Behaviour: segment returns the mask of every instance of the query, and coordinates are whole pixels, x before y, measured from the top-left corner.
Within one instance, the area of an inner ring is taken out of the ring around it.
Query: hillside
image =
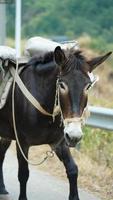
[[[113,53],[106,61],[97,67],[97,69],[93,71],[94,74],[99,76],[99,80],[89,92],[89,103],[90,105],[101,106],[111,108],[113,108]],[[92,49],[91,47],[93,42],[93,39],[89,37],[81,37],[77,39],[79,40],[78,41],[82,50],[84,55],[89,59],[100,55],[103,55],[111,50],[111,47],[109,46],[104,47],[102,51],[102,48],[101,43],[99,44],[100,46],[99,48],[98,46]],[[100,51],[97,51],[98,50]]]
[[[60,1],[54,0],[37,0],[39,1],[31,0],[23,0],[22,3],[22,36],[26,38],[35,35],[44,35],[48,36],[65,35],[70,38],[77,37],[83,34],[87,34],[96,37],[101,37],[105,39],[108,43],[113,42],[113,1],[111,0],[108,1],[104,0],[97,0],[93,1],[87,0],[84,1],[80,0],[64,0]],[[11,5],[7,5],[7,24],[8,36],[14,36],[14,25],[15,5],[13,4]]]

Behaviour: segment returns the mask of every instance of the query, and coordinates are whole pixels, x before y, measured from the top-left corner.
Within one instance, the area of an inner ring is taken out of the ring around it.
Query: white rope
[[[76,122],[74,123],[78,122],[82,122],[81,123],[83,126],[90,115],[90,111],[88,110],[88,106],[86,107],[85,108],[83,112],[81,117],[68,118],[64,119],[64,125],[69,124],[67,123]]]
[[[46,155],[42,161],[38,163],[34,163],[32,162],[25,156],[24,151],[23,151],[19,141],[17,130],[15,116],[15,105],[14,96],[15,90],[16,76],[18,72],[18,58],[16,61],[16,67],[14,79],[13,83],[12,94],[12,110],[13,124],[14,132],[17,144],[22,155],[28,164],[33,165],[33,166],[40,165],[46,160],[49,158],[53,157],[54,156],[54,152],[52,151],[48,151],[47,150]]]

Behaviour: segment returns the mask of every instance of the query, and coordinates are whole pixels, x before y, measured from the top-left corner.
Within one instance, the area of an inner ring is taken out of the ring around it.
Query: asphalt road
[[[28,199],[31,200],[55,200],[68,200],[68,184],[58,179],[40,171],[39,171],[32,167],[30,167],[30,177],[28,183],[28,191],[27,189]],[[5,181],[6,187],[10,194],[10,199],[7,195],[7,198],[2,198],[2,196],[0,196],[0,200],[16,200],[18,199],[19,189],[19,185],[17,177],[17,162],[16,157],[10,152],[12,151],[8,151],[7,154],[4,165],[4,169]],[[87,192],[82,190],[83,189],[79,189],[80,199],[81,200],[100,200],[99,198],[95,197]]]

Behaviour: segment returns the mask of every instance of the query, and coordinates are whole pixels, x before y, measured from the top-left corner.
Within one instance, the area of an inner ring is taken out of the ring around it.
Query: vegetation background
[[[26,37],[30,37],[34,35],[45,35],[50,37],[52,36],[65,35],[71,38],[73,37],[77,37],[86,33],[93,37],[100,37],[104,39],[108,43],[113,42],[113,1],[111,0],[105,1],[107,0],[93,0],[95,1],[87,0],[60,0],[62,1],[54,0],[37,0],[39,1],[33,0],[23,0],[22,3],[22,36],[26,38]],[[14,36],[14,26],[15,4],[8,4],[7,7],[8,13],[7,24],[8,36]]]
[[[113,0],[93,0],[95,1],[87,0],[36,0],[22,0],[22,42],[33,36],[40,35],[46,37],[52,38],[57,40],[74,39],[78,40],[83,50],[88,57],[92,57],[105,52],[109,51],[113,51]],[[80,173],[79,184],[84,187],[96,193],[101,196],[102,200],[113,200],[113,132],[85,127],[84,130],[85,134],[83,139],[81,143],[81,147],[79,153],[71,151],[79,164]],[[113,108],[113,56],[109,60],[98,69],[96,71],[100,76],[100,80],[97,84],[92,90],[89,95],[89,100],[90,104],[100,106]],[[7,4],[7,32],[8,40],[8,44],[12,46],[12,42],[14,39],[15,8],[15,4]],[[51,173],[60,177],[64,177],[62,172],[63,168],[61,166],[60,167],[55,157],[55,161],[49,161],[40,169],[49,170],[52,163],[53,167],[51,170]],[[43,152],[45,152],[46,146],[40,149],[31,152],[31,157],[37,159],[37,153],[43,156]]]

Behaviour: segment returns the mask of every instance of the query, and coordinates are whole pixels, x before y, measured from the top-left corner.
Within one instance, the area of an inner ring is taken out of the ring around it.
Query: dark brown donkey
[[[41,58],[36,57],[31,59],[27,64],[19,76],[27,88],[30,92],[41,105],[46,112],[51,114],[50,116],[43,113],[37,110],[22,93],[20,89],[16,83],[15,90],[15,114],[18,137],[21,147],[26,157],[28,157],[28,151],[30,146],[34,145],[49,144],[54,150],[58,157],[63,163],[66,169],[67,176],[69,180],[70,189],[69,200],[79,200],[77,184],[78,170],[77,166],[74,162],[70,153],[69,147],[75,147],[76,143],[82,138],[82,134],[81,125],[84,111],[87,105],[87,91],[92,83],[91,79],[89,75],[97,66],[107,59],[111,52],[103,56],[93,59],[89,61],[82,55],[80,51],[68,50],[64,52],[60,47],[56,47],[55,51],[47,54]],[[13,127],[12,112],[12,87],[5,105],[0,111],[0,134],[1,138],[0,145],[0,194],[8,194],[4,184],[2,167],[6,151],[11,143],[11,140],[15,140],[15,136]],[[19,200],[27,200],[26,189],[27,182],[29,174],[28,164],[22,155],[17,144],[18,172],[18,179],[20,183],[20,189]],[[57,116],[53,111],[56,104],[60,107]],[[11,61],[9,61],[9,68],[13,65]],[[55,115],[54,120],[52,115]]]

